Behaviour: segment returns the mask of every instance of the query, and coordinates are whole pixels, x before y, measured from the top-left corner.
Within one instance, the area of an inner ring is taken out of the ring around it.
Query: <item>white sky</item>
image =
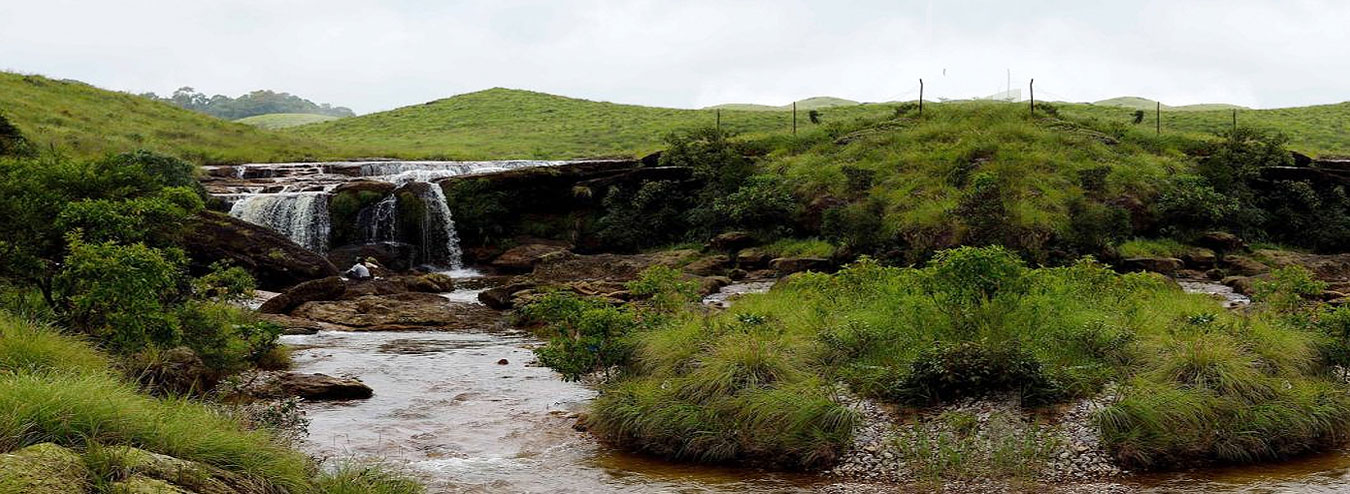
[[[671,107],[697,107],[730,102],[781,104],[809,96],[828,95],[866,101],[915,98],[918,77],[925,78],[929,98],[985,96],[1005,89],[1005,71],[1011,69],[1015,89],[1035,76],[1038,98],[1088,101],[1123,95],[1151,97],[1175,105],[1216,101],[1268,108],[1350,101],[1350,0],[1111,1],[929,0],[763,0],[555,0],[551,1],[359,0],[0,0],[0,69],[82,80],[108,89],[166,94],[181,86],[234,96],[264,87],[368,113],[493,87],[511,87],[598,100]]]

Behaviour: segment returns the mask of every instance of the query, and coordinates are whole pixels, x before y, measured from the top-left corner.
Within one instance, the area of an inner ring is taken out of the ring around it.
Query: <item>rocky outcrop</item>
[[[367,399],[373,396],[373,390],[358,379],[350,378],[334,377],[319,373],[311,374],[287,373],[280,376],[275,383],[282,396],[292,396],[314,401]]]
[[[689,273],[698,276],[717,276],[725,274],[727,270],[731,267],[731,260],[729,256],[719,254],[701,258],[694,261],[685,266],[684,270]]]
[[[736,262],[737,267],[748,271],[767,268],[772,257],[764,251],[757,248],[748,248],[737,251]]]
[[[335,276],[303,282],[268,300],[259,307],[258,311],[267,314],[284,314],[307,302],[322,300],[333,300],[342,296],[347,291],[347,285],[342,278]]]
[[[478,304],[453,302],[437,294],[410,292],[390,295],[368,295],[346,300],[307,302],[291,312],[292,316],[330,324],[343,329],[372,331],[393,330],[478,330],[495,326],[500,316],[496,311]]]
[[[534,289],[537,285],[530,282],[522,282],[520,283],[513,283],[492,288],[479,293],[478,300],[485,305],[493,309],[500,310],[508,310],[514,308],[514,296],[521,292]]]
[[[427,273],[429,274],[397,276],[386,278],[359,280],[348,280],[346,291],[339,297],[328,298],[322,300],[353,299],[370,295],[391,295],[410,292],[419,293],[443,293],[453,291],[456,283],[452,277],[438,273]]]
[[[1200,247],[1209,249],[1217,253],[1225,254],[1248,251],[1248,247],[1242,239],[1230,233],[1222,232],[1209,232],[1196,239],[1195,244]]]
[[[647,254],[610,254],[584,255],[567,252],[552,253],[540,259],[532,273],[532,278],[538,282],[556,282],[586,280],[628,281],[634,279],[643,271],[653,266],[679,267],[682,262],[698,254],[692,250],[673,250]]]
[[[0,455],[0,487],[9,492],[29,494],[66,494],[72,492],[81,492],[88,484],[89,472],[80,455],[71,450],[52,443],[42,443],[23,448],[12,453]]]
[[[260,289],[280,291],[306,281],[338,275],[338,269],[326,258],[302,247],[279,233],[218,212],[204,211],[188,222],[183,247],[191,259],[194,272],[205,272],[212,263],[223,260],[247,270],[257,281]]]
[[[356,259],[374,258],[379,265],[396,272],[403,272],[412,269],[417,252],[416,246],[402,242],[381,242],[377,243],[343,246],[330,250],[325,257],[336,266],[349,267],[355,263]]]
[[[505,251],[489,264],[493,267],[505,272],[516,273],[525,273],[531,271],[540,260],[550,254],[566,251],[566,246],[547,244],[533,243],[514,247]]]
[[[1143,271],[1171,275],[1182,269],[1184,265],[1183,260],[1169,257],[1136,257],[1124,259],[1120,262],[1119,267],[1122,271],[1131,272]]]
[[[829,272],[833,270],[833,265],[828,259],[809,257],[787,257],[783,258],[777,258],[770,261],[770,268],[776,271],[780,277],[795,273],[808,271],[821,272]]]
[[[751,234],[747,232],[736,231],[720,234],[713,238],[709,242],[708,247],[713,250],[730,252],[758,245],[758,240]]]
[[[1267,272],[1271,269],[1264,264],[1250,257],[1244,256],[1226,256],[1221,267],[1227,274],[1235,276],[1253,276]]]

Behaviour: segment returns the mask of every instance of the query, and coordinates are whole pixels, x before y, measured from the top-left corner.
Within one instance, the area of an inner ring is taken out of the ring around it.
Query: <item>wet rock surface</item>
[[[266,314],[284,314],[307,302],[323,300],[333,300],[342,296],[347,291],[347,285],[341,277],[332,276],[301,283],[269,299],[258,308],[259,312]]]
[[[326,258],[302,247],[290,239],[269,229],[218,212],[204,211],[187,223],[187,232],[183,237],[183,246],[192,262],[193,272],[206,272],[211,264],[223,260],[247,270],[257,281],[260,288],[279,291],[309,280],[339,275],[338,269]]]
[[[455,302],[434,293],[403,293],[391,295],[368,295],[346,300],[311,302],[305,303],[293,311],[292,316],[340,326],[347,329],[370,331],[424,330],[468,330],[495,327],[500,319],[500,314],[496,311],[479,304]]]

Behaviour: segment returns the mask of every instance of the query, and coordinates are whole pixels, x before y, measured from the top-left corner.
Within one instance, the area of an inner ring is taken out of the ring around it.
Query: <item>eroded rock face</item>
[[[438,273],[428,273],[430,274],[398,276],[388,278],[359,280],[348,280],[346,291],[339,297],[330,298],[325,300],[346,299],[353,299],[370,295],[390,295],[413,292],[422,293],[441,293],[453,291],[455,287],[455,281],[449,276]]]
[[[721,234],[711,239],[708,246],[712,249],[720,251],[734,251],[753,246],[758,245],[758,241],[754,236],[747,232],[736,231]]]
[[[81,457],[73,451],[52,443],[42,443],[23,448],[12,453],[0,455],[0,487],[10,492],[29,494],[66,494],[72,492],[82,492],[87,485],[89,473]]]
[[[402,242],[381,242],[377,243],[343,246],[330,250],[326,257],[336,266],[348,267],[355,263],[356,259],[374,258],[380,265],[392,271],[401,272],[412,269],[417,253],[416,246]]]
[[[259,307],[258,311],[267,314],[284,314],[306,302],[324,300],[333,300],[342,296],[347,291],[347,285],[341,277],[331,276],[325,278],[303,282],[268,300]]]
[[[716,276],[724,274],[731,265],[731,259],[725,255],[714,255],[698,259],[685,266],[685,271],[698,276]]]
[[[453,302],[437,294],[411,292],[389,295],[367,295],[345,300],[307,302],[291,312],[292,316],[335,325],[344,329],[373,331],[396,330],[472,330],[493,327],[498,323],[500,315],[490,308],[476,304]]]
[[[1264,264],[1249,257],[1243,256],[1226,256],[1223,263],[1222,267],[1228,274],[1236,276],[1253,276],[1268,272],[1270,268]]]
[[[204,211],[188,222],[182,245],[191,259],[194,272],[205,272],[212,263],[223,260],[247,270],[257,280],[259,288],[272,291],[280,291],[303,282],[340,274],[338,269],[324,257],[302,247],[279,233],[218,212]]]

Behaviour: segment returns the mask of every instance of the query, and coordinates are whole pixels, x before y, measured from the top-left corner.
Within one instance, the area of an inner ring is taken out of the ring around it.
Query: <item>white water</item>
[[[462,268],[462,255],[452,215],[443,192],[433,181],[452,176],[493,173],[517,169],[566,165],[569,161],[497,161],[434,162],[430,161],[338,163],[285,163],[240,165],[233,170],[236,178],[248,182],[233,186],[228,193],[216,195],[232,204],[230,214],[246,221],[271,228],[309,249],[322,253],[328,250],[330,223],[327,205],[332,190],[343,183],[359,179],[380,181],[402,186],[414,183],[428,183],[427,192],[419,192],[418,196],[427,206],[420,234],[420,262],[452,269]],[[358,213],[362,243],[393,242],[399,238],[397,227],[397,198],[392,195]],[[269,185],[281,192],[262,192]],[[289,192],[292,190],[307,190],[315,192]]]
[[[304,192],[249,195],[241,198],[231,206],[230,215],[252,223],[268,227],[288,237],[303,247],[321,253],[327,251],[329,234],[331,226],[328,209],[328,194],[319,192]]]

